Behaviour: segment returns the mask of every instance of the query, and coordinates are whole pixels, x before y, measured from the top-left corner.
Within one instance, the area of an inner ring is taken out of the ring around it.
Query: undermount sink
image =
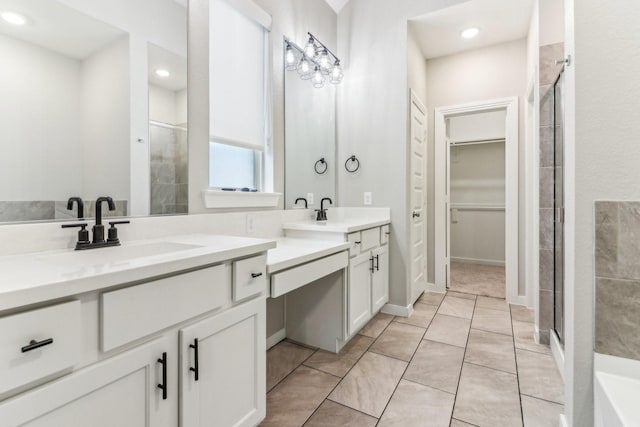
[[[157,242],[135,245],[128,245],[60,253],[40,256],[36,259],[41,262],[52,263],[58,265],[62,264],[85,265],[115,263],[152,256],[163,255],[186,250],[201,248],[203,246],[166,241],[164,242]]]

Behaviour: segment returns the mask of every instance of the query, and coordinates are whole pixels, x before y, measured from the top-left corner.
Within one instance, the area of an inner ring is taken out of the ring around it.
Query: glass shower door
[[[561,343],[564,344],[564,212],[565,208],[564,201],[564,110],[563,96],[564,76],[563,69],[554,85],[554,292],[553,296],[554,302],[554,329]]]

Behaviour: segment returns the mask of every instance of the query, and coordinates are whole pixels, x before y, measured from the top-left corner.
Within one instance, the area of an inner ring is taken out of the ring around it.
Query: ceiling
[[[533,0],[471,0],[466,2],[419,17],[410,20],[410,25],[414,31],[423,54],[427,59],[454,54],[464,51],[515,40],[527,37],[533,6]],[[460,35],[461,31],[471,27],[476,27],[480,29],[480,33],[474,39],[463,39]]]
[[[173,53],[167,50],[153,44],[149,44],[148,49],[148,77],[150,83],[172,91],[179,91],[187,88],[187,58]],[[155,72],[158,69],[163,69],[168,71],[172,74],[165,78],[157,76]]]
[[[0,0],[0,11],[10,10],[26,16],[27,22],[24,26],[15,26],[0,20],[0,33],[18,39],[43,47],[69,57],[80,60],[86,58],[96,51],[107,45],[125,34],[125,33],[106,24],[83,14],[56,1],[46,0]]]
[[[337,13],[341,12],[340,11],[346,4],[349,0],[325,0],[334,10]]]

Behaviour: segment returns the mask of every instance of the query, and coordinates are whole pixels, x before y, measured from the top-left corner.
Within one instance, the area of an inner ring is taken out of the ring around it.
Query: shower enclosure
[[[564,106],[563,98],[564,78],[564,68],[560,73],[553,86],[554,106],[554,290],[553,295],[554,317],[553,328],[561,344],[564,344],[564,212],[565,208],[564,201]]]
[[[150,215],[188,213],[188,169],[187,132],[185,127],[178,126],[157,122],[150,122],[149,126],[150,134]]]

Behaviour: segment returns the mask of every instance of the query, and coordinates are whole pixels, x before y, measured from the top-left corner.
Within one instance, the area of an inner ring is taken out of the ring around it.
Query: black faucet
[[[308,203],[306,198],[303,198],[301,197],[296,199],[294,205],[297,205],[299,201],[304,201],[304,204],[306,210],[308,207]]]
[[[321,199],[321,205],[319,210],[316,210],[317,214],[316,220],[319,221],[326,221],[327,219],[326,210],[328,210],[324,208],[324,202],[327,201],[332,205],[333,203],[331,199],[327,197]]]
[[[104,227],[102,224],[102,203],[107,202],[109,211],[113,211],[116,209],[112,197],[99,197],[96,201],[95,209],[96,213],[95,225],[93,227],[93,237],[92,244],[103,243],[105,242],[104,235]]]
[[[77,218],[79,219],[83,219],[84,217],[84,204],[82,198],[78,197],[72,197],[68,199],[67,206],[67,210],[72,210],[74,202],[77,204]]]

